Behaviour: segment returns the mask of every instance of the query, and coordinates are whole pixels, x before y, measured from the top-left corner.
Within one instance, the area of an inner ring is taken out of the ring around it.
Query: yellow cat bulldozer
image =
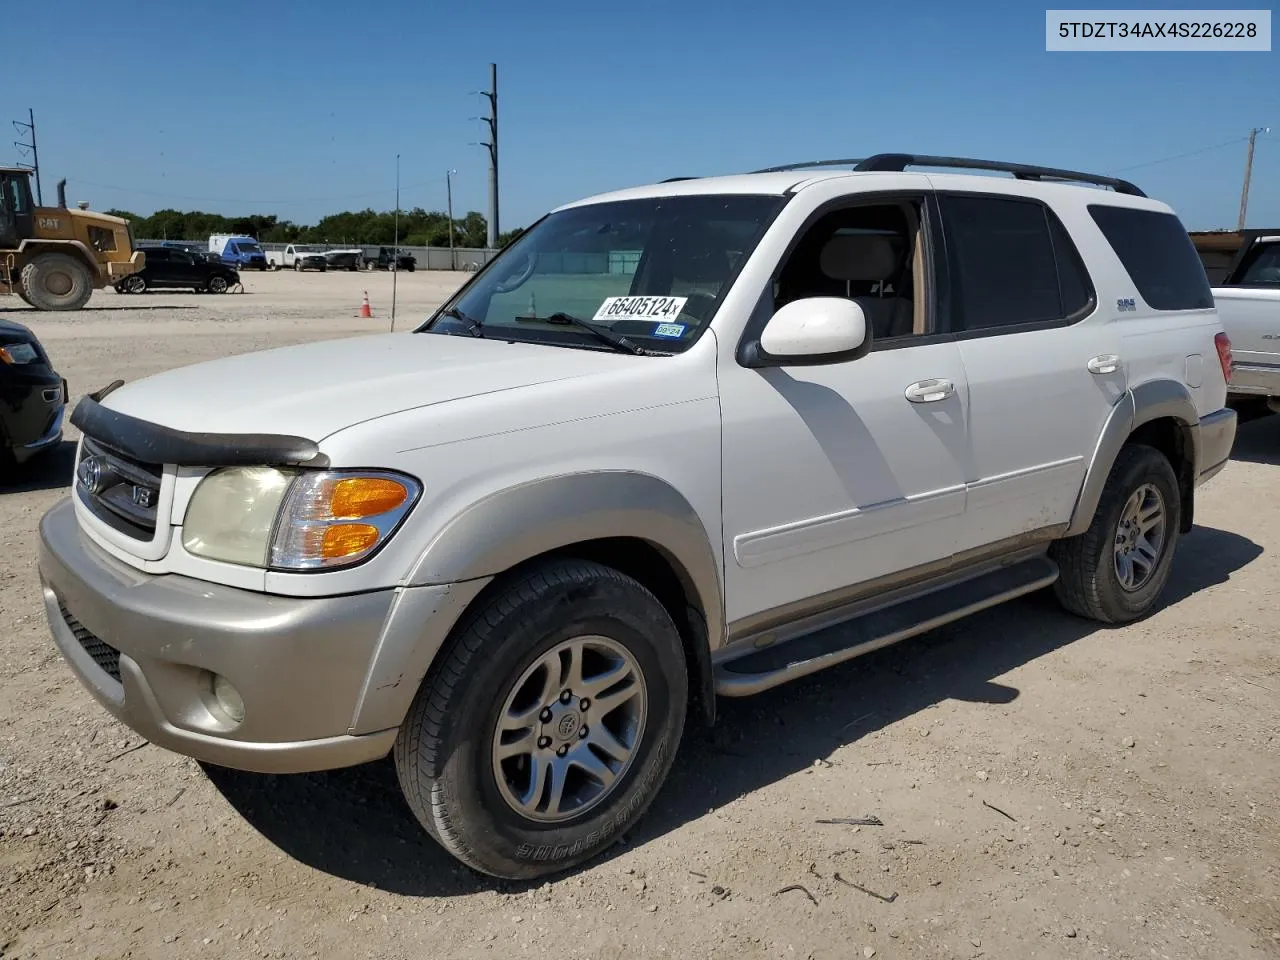
[[[119,283],[122,278],[144,269],[145,254],[135,250],[130,224],[121,218],[88,211],[83,204],[77,209],[67,209],[65,197],[65,179],[58,183],[58,207],[41,207],[33,204],[29,168],[0,166],[0,294],[16,294],[38,310],[75,310],[84,306],[94,290]]]

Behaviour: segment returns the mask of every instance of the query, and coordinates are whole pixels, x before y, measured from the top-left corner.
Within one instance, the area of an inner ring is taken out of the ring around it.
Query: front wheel
[[[407,802],[425,829],[459,860],[484,873],[508,879],[528,879],[564,870],[597,855],[633,826],[649,806],[669,770],[684,726],[688,683],[682,642],[670,614],[643,585],[614,569],[586,561],[562,560],[541,564],[498,582],[461,626],[418,693],[393,749],[399,780]]]
[[[1123,447],[1109,475],[1091,525],[1085,533],[1053,543],[1051,554],[1061,571],[1054,588],[1059,602],[1071,613],[1108,624],[1122,624],[1137,620],[1153,612],[1168,579],[1181,525],[1181,498],[1177,478],[1169,461],[1160,451],[1140,443]]]
[[[93,290],[93,276],[87,266],[76,257],[64,253],[49,252],[40,254],[22,268],[20,279],[24,300],[40,310],[53,311],[78,310],[89,300]]]
[[[128,276],[122,283],[123,291],[130,294],[141,294],[145,292],[147,288],[147,284],[145,278],[139,274],[134,273]]]
[[[215,275],[209,279],[206,289],[211,293],[218,294],[222,294],[226,292],[229,286],[227,278],[221,275]]]

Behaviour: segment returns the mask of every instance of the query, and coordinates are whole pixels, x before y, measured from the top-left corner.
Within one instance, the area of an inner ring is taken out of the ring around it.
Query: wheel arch
[[[406,598],[385,629],[384,641],[370,670],[352,730],[356,733],[400,724],[416,692],[453,631],[500,586],[506,575],[545,561],[569,557],[599,562],[634,578],[653,593],[673,617],[685,647],[691,692],[708,723],[715,719],[710,652],[724,640],[724,612],[721,570],[707,530],[689,501],[667,482],[652,475],[628,471],[602,471],[547,478],[500,491],[475,503],[454,517],[426,546],[407,577],[402,599],[429,592],[414,587],[444,588],[449,596],[427,607]],[[438,622],[428,629],[416,621],[425,616],[448,619],[447,629]]]
[[[1153,379],[1134,386],[1120,398],[1105,423],[1092,457],[1065,536],[1080,535],[1088,529],[1101,497],[1103,488],[1120,451],[1126,445],[1138,443],[1154,447],[1168,459],[1178,479],[1181,502],[1181,531],[1189,532],[1194,516],[1194,493],[1197,459],[1197,428],[1199,417],[1194,401],[1184,384],[1172,379]]]

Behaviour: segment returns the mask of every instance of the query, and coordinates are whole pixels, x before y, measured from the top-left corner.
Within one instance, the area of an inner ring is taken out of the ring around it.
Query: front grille
[[[67,609],[59,599],[59,609],[64,621],[82,647],[100,668],[117,682],[121,682],[120,665],[120,652],[107,644],[83,626]]]
[[[163,470],[161,465],[151,464],[126,456],[87,436],[83,439],[83,450],[76,474],[76,490],[87,507],[101,520],[116,530],[138,540],[147,541],[154,539]]]

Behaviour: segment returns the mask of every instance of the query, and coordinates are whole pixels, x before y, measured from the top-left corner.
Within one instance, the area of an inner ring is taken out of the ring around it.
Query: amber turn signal
[[[319,554],[326,559],[337,559],[361,553],[371,548],[379,541],[379,530],[370,524],[338,524],[324,528],[323,538]]]
[[[380,515],[396,509],[404,503],[409,495],[408,490],[398,481],[380,477],[353,477],[338,481],[334,486],[330,495],[329,514],[336,519],[355,519]]]

